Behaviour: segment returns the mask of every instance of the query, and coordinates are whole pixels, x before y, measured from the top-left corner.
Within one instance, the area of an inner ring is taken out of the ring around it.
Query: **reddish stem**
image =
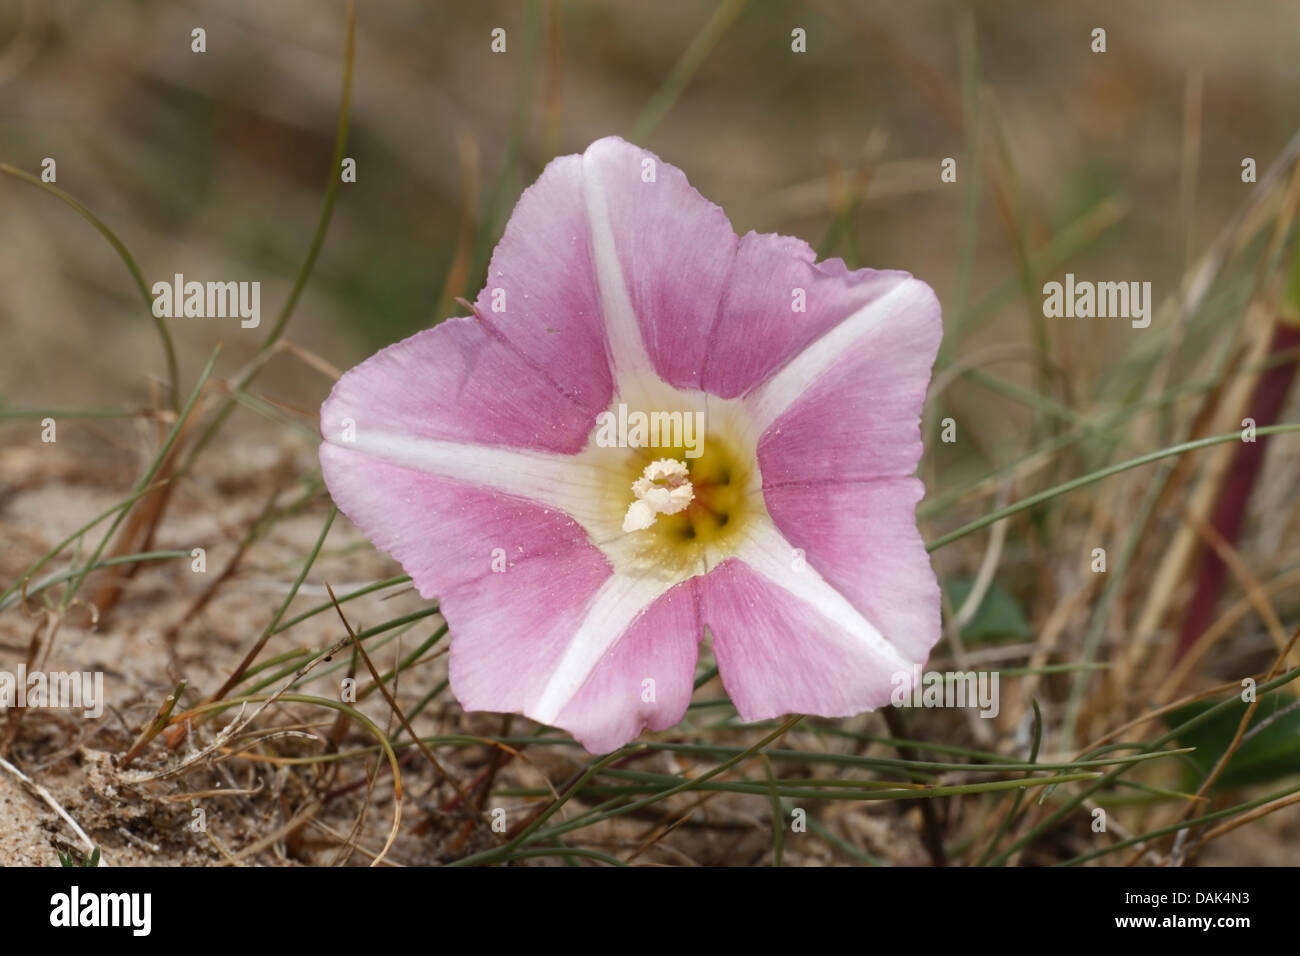
[[[1228,545],[1236,545],[1248,502],[1261,470],[1269,435],[1252,442],[1242,442],[1237,448],[1219,491],[1212,518],[1212,526]],[[1184,619],[1174,659],[1181,659],[1213,622],[1227,573],[1226,565],[1215,549],[1202,545],[1195,570],[1195,587]],[[1268,368],[1260,377],[1252,394],[1247,413],[1258,429],[1276,423],[1300,365],[1300,359],[1293,358]],[[1300,326],[1280,319],[1275,323],[1268,353],[1269,357],[1300,348]]]

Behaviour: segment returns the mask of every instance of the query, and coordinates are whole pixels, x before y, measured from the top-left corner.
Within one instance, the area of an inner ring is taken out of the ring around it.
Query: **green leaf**
[[[1243,742],[1231,758],[1216,783],[1216,787],[1227,788],[1268,782],[1300,772],[1300,708],[1280,713],[1297,702],[1294,696],[1277,692],[1262,698],[1251,720]],[[1208,721],[1180,735],[1179,743],[1196,748],[1188,757],[1200,770],[1202,779],[1209,773],[1231,744],[1248,704],[1240,700]],[[1214,706],[1217,701],[1197,701],[1164,716],[1167,726],[1177,726]],[[1250,737],[1252,730],[1269,720],[1267,727]]]
[[[965,643],[977,643],[1007,638],[1028,639],[1032,633],[1028,620],[1016,599],[994,582],[987,590],[977,611],[962,629],[961,635]],[[974,578],[953,578],[944,583],[944,592],[954,612],[960,609],[970,594],[974,585]]]
[[[98,867],[101,856],[100,847],[94,847],[92,853],[88,858],[83,856],[75,850],[56,850],[61,867],[86,868]]]

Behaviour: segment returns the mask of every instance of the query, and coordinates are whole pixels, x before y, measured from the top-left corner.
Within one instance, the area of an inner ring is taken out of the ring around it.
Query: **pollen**
[[[622,524],[623,531],[628,533],[649,528],[660,514],[671,515],[684,511],[694,499],[695,495],[687,467],[682,461],[675,459],[659,459],[648,464],[639,478],[631,485],[635,499],[629,507]]]

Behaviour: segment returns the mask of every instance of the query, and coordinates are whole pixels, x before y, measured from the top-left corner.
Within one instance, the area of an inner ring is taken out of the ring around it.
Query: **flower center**
[[[688,457],[682,448],[625,450],[621,471],[630,481],[634,500],[627,506],[627,484],[623,484],[623,552],[634,561],[638,573],[666,575],[680,579],[706,571],[731,555],[748,520],[762,511],[761,496],[752,495],[752,484],[757,478],[757,464],[736,450],[737,444],[714,432],[706,435],[697,457]],[[653,452],[655,460],[646,461]]]
[[[766,517],[757,454],[757,437],[748,411],[740,400],[675,388],[657,380],[634,380],[598,418],[581,456],[595,477],[582,521],[589,535],[618,573],[676,583],[711,570],[734,555],[752,529],[753,522]]]

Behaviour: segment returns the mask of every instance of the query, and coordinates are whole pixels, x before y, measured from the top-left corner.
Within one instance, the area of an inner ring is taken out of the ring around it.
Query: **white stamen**
[[[661,459],[647,464],[642,476],[634,482],[632,489],[637,499],[630,505],[623,522],[623,532],[643,530],[651,526],[660,514],[675,514],[684,510],[694,498],[694,490],[688,476],[688,469],[684,463],[675,459]]]
[[[624,532],[629,532],[643,530],[651,526],[657,517],[653,509],[644,501],[638,500],[631,503],[622,525]]]

